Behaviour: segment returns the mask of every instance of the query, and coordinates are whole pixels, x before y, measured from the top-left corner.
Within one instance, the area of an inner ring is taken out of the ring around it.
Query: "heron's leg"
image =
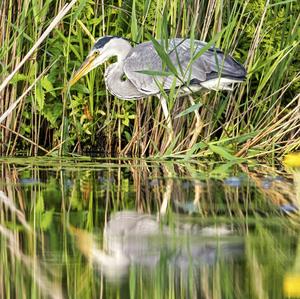
[[[193,134],[189,144],[189,147],[192,147],[195,143],[197,140],[198,136],[200,133],[203,127],[203,123],[202,121],[199,113],[198,110],[195,110],[196,123],[195,128],[193,132]],[[192,97],[192,96],[188,95],[191,105],[195,105],[195,103]]]
[[[162,96],[159,97],[162,107],[163,113],[165,117],[167,124],[168,128],[172,130],[173,132],[173,130],[170,114],[168,108],[166,99]]]
[[[167,148],[170,144],[173,139],[174,134],[173,129],[171,118],[168,108],[166,99],[161,95],[159,97],[162,107],[163,113],[165,117],[167,123],[167,127],[169,132],[167,142],[163,147],[163,150]]]

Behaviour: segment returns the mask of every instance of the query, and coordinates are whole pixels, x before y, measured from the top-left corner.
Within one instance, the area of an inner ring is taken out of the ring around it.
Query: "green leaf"
[[[237,160],[238,158],[234,156],[230,153],[223,147],[215,145],[209,144],[209,149],[213,152],[217,154],[223,158],[229,161]]]
[[[168,54],[165,50],[163,46],[149,34],[147,34],[148,37],[151,41],[152,42],[155,49],[157,53],[160,57],[163,63],[165,63],[167,67],[168,67],[173,74],[173,75],[178,76],[177,74],[177,70],[173,63],[172,62]]]
[[[88,94],[90,93],[89,89],[84,85],[79,83],[77,84],[73,86],[72,85],[72,90],[74,90],[80,93]]]
[[[28,78],[27,76],[23,74],[19,74],[17,73],[12,79],[10,82],[10,84],[14,84],[20,81],[24,81],[29,79]]]
[[[131,142],[130,141],[132,137],[129,132],[125,131],[124,130],[125,137],[127,142]]]
[[[40,110],[43,110],[44,106],[45,93],[44,92],[40,84],[39,83],[36,87],[36,93],[35,93],[38,106]]]
[[[225,177],[232,172],[232,168],[235,163],[233,162],[228,162],[224,164],[221,164],[216,167],[211,171],[210,175],[213,176],[218,174],[219,176],[221,175]]]
[[[171,72],[159,71],[145,70],[141,70],[139,71],[135,71],[135,72],[144,74],[152,76],[171,76],[172,74]]]
[[[61,31],[57,29],[54,29],[55,33],[56,34],[62,39],[64,43],[68,45],[68,47],[75,55],[78,61],[82,61],[82,58],[75,46],[73,46],[71,42],[70,44],[68,40]]]
[[[279,52],[280,53],[276,60],[275,61],[271,61],[271,65],[267,68],[267,71],[262,78],[261,82],[260,82],[256,92],[256,97],[258,97],[268,81],[269,81],[276,69],[280,63],[299,43],[294,44],[296,45],[286,47],[286,48]]]
[[[224,31],[225,28],[227,28],[226,26],[222,31],[215,35],[204,47],[200,49],[200,51],[195,54],[192,58],[190,64],[189,62],[189,66],[200,57],[205,53],[203,52],[206,52],[221,36]]]
[[[202,105],[202,103],[196,103],[180,113],[174,117],[175,119],[183,116],[198,110]]]
[[[196,143],[190,148],[189,149],[186,153],[185,156],[185,160],[186,160],[190,159],[192,155],[196,154],[199,150],[204,150],[207,146],[208,145],[201,141],[197,143]]]
[[[49,121],[52,127],[56,127],[57,128],[59,124],[58,125],[57,119],[62,116],[63,104],[60,102],[56,102],[52,104],[46,104],[44,108],[42,113],[45,118]]]
[[[133,0],[132,4],[132,8],[131,23],[131,32],[132,40],[136,42],[137,42],[138,34],[138,26],[136,14],[136,2],[137,1]]]
[[[51,82],[48,78],[48,76],[46,76],[41,79],[41,84],[44,89],[48,92],[52,94],[54,97],[55,95],[54,88]]]
[[[296,0],[285,0],[287,1],[283,1],[271,4],[268,5],[268,8],[279,5],[287,4],[288,3],[298,1]]]

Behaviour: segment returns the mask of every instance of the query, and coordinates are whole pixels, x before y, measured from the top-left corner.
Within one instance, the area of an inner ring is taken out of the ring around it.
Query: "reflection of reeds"
[[[35,284],[42,294],[50,298],[57,299],[63,298],[61,287],[59,285],[55,280],[55,276],[50,269],[43,267],[37,257],[26,254],[22,251],[21,239],[19,235],[16,231],[7,228],[2,224],[0,224],[0,232],[3,241],[1,249],[1,253],[2,259],[6,260],[7,266],[15,265],[17,268],[17,273],[14,275],[22,275],[21,277],[17,276],[13,277],[11,282],[15,289],[15,293],[12,293],[10,297],[9,293],[3,294],[4,298],[20,298],[24,296],[29,291],[24,289],[23,283],[25,286],[29,283],[27,275],[24,275],[23,267],[29,273]],[[9,211],[11,215],[15,215],[20,222],[27,233],[27,237],[24,239],[30,242],[36,236],[33,234],[32,229],[28,222],[26,221],[25,216],[15,205],[12,200],[5,195],[3,191],[0,191],[0,201],[5,207],[6,213]],[[6,247],[10,253],[10,259],[6,251]],[[3,276],[2,278],[2,283],[5,283]],[[29,296],[32,298],[33,293]],[[3,267],[1,273],[4,270]]]
[[[9,209],[12,214],[16,215],[18,219],[23,226],[26,230],[31,231],[31,229],[30,225],[26,221],[24,213],[23,213],[18,209],[16,207],[12,200],[5,195],[3,191],[0,191],[0,203],[1,203],[8,209]]]
[[[133,183],[135,187],[136,197],[136,201],[139,211],[144,212],[150,212],[153,200],[155,200],[157,208],[162,210],[164,215],[168,207],[172,207],[172,211],[188,213],[199,213],[203,216],[209,217],[223,214],[228,216],[232,219],[242,219],[250,215],[270,213],[279,216],[281,207],[288,204],[297,205],[297,196],[293,185],[290,180],[278,175],[279,174],[269,169],[266,176],[266,170],[262,173],[250,170],[246,167],[242,165],[237,167],[237,171],[242,170],[240,173],[241,177],[236,178],[239,182],[239,186],[233,187],[224,183],[219,179],[209,179],[205,173],[206,169],[201,170],[201,165],[189,165],[185,168],[175,165],[170,166],[166,163],[157,164],[156,168],[142,163],[138,168],[131,166]],[[227,174],[223,173],[218,175],[225,178]],[[270,180],[270,188],[265,184]],[[242,175],[244,172],[247,176]]]
[[[292,210],[291,216],[294,214],[299,212],[299,201],[297,193],[298,184],[296,174],[295,177],[294,182],[285,178],[286,177],[280,177],[276,179],[273,179],[274,175],[272,172],[268,172],[268,176],[263,176],[258,172],[249,171],[246,166],[240,166],[247,175],[251,182],[255,184],[255,188],[260,191],[264,198],[275,206],[279,208],[285,206],[290,206],[294,207],[293,212]],[[264,186],[265,180],[269,181],[270,186],[267,188]]]
[[[106,160],[100,160],[98,165],[85,157],[79,165],[81,173],[70,187],[72,191],[71,207],[81,209],[87,206],[95,196],[104,198],[105,205],[108,209],[135,208],[139,211],[149,213],[158,212],[161,208],[166,211],[167,207],[172,207],[172,210],[178,212],[199,213],[203,216],[219,215],[223,213],[233,217],[244,217],[246,211],[258,209],[265,213],[267,209],[274,212],[274,208],[291,203],[297,206],[298,196],[297,174],[294,175],[294,185],[289,177],[285,179],[283,174],[269,170],[253,171],[243,165],[235,166],[231,164],[218,165],[209,172],[207,166],[197,163],[184,164],[180,163],[165,163],[153,161],[149,163],[137,160],[111,160],[108,164]],[[52,159],[43,158],[44,161],[37,159],[37,164],[41,166],[46,165],[55,169],[74,168],[74,163],[70,161],[55,161],[51,163]],[[240,187],[232,187],[227,184],[223,184],[223,180],[230,174],[231,169],[240,174]],[[31,161],[19,159],[21,165],[28,167]],[[94,179],[99,180],[99,190],[95,190]],[[99,170],[98,178],[93,174]],[[265,185],[270,180],[270,187]],[[84,201],[79,200],[83,195]],[[274,205],[270,205],[271,201]]]
[[[284,277],[283,286],[284,295],[287,297],[292,298],[296,298],[300,297],[300,241],[298,237],[297,244],[297,248],[295,257],[292,268],[287,270]]]
[[[37,258],[37,257],[24,254],[20,248],[20,247],[17,235],[12,231],[6,228],[2,225],[0,225],[0,232],[1,236],[7,240],[7,248],[9,248],[11,260],[7,261],[8,265],[15,264],[19,275],[23,273],[22,277],[17,277],[11,278],[13,284],[15,288],[15,294],[12,293],[10,297],[6,294],[5,298],[9,299],[10,298],[20,298],[28,292],[30,294],[29,290],[23,289],[22,284],[26,285],[29,283],[27,275],[24,275],[23,268],[25,268],[27,273],[30,275],[34,282],[37,287],[37,292],[41,292],[44,296],[55,299],[63,298],[62,291],[59,283],[55,282],[55,275],[51,274],[51,269],[48,269],[42,266]],[[21,289],[19,289],[18,280],[20,280],[21,285]],[[32,294],[27,298],[32,298]],[[3,248],[1,253],[4,254]]]
[[[111,298],[122,289],[119,285],[105,279],[100,281],[97,263],[106,263],[106,270],[110,264],[119,260],[114,256],[109,256],[103,243],[103,228],[111,218],[114,212],[128,209],[149,215],[155,215],[150,218],[169,228],[176,236],[165,242],[171,246],[171,256],[180,247],[176,242],[176,238],[182,237],[187,243],[189,238],[179,232],[196,231],[206,225],[212,228],[225,226],[228,232],[237,232],[245,242],[246,254],[244,258],[235,262],[234,258],[225,261],[217,260],[213,264],[205,265],[195,273],[191,272],[194,259],[185,272],[176,271],[167,264],[173,259],[162,254],[161,262],[153,273],[140,266],[129,266],[124,261],[125,266],[118,268],[119,273],[126,272],[129,278],[121,283],[128,283],[131,292],[136,294],[136,298],[174,298],[188,294],[192,297],[221,298],[235,294],[237,298],[269,297],[274,298],[272,289],[281,294],[282,278],[294,257],[294,244],[298,234],[294,233],[295,227],[276,208],[285,203],[295,203],[295,191],[299,186],[292,184],[291,178],[273,181],[272,189],[266,189],[263,185],[264,173],[274,177],[278,174],[266,169],[262,172],[242,168],[244,175],[240,176],[240,166],[218,165],[214,168],[200,163],[164,163],[155,161],[97,160],[97,164],[89,158],[74,160],[64,159],[37,158],[38,167],[31,167],[31,159],[19,159],[22,168],[16,167],[9,168],[3,163],[2,170],[4,179],[1,184],[0,202],[3,207],[0,230],[1,236],[1,282],[8,283],[4,276],[15,275],[20,290],[29,292],[35,288],[37,298],[45,296],[59,284],[65,288],[66,297],[73,297],[93,298],[100,294],[105,298]],[[233,173],[236,178],[241,178],[239,186],[230,186],[223,180]],[[156,216],[163,202],[167,202],[166,214],[158,220]],[[54,216],[49,218],[46,229],[42,221],[47,213]],[[30,177],[32,182],[22,180],[23,176]],[[78,246],[74,246],[73,239],[70,235],[74,235]],[[91,267],[87,260],[93,261],[95,268]],[[276,285],[270,284],[269,279],[276,281]],[[298,178],[295,174],[294,180],[297,185]],[[224,231],[210,229],[215,233]],[[209,250],[211,244],[202,250]],[[208,237],[198,235],[204,239]],[[119,254],[118,258],[125,258]],[[137,241],[143,243],[141,238]]]

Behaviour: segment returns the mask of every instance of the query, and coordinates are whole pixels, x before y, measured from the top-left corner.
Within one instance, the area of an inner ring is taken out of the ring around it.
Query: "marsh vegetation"
[[[73,0],[70,9],[57,25],[44,39],[9,82],[0,92],[2,116],[17,100],[17,104],[1,121],[1,153],[5,155],[24,154],[29,155],[38,154],[99,153],[107,155],[158,156],[183,158],[219,156],[224,160],[232,160],[238,157],[278,157],[299,147],[300,138],[299,129],[299,38],[300,6],[299,1],[256,0],[252,1],[230,0],[219,1],[209,0],[184,1],[176,0],[153,0],[101,1]],[[103,69],[98,69],[87,76],[66,94],[62,92],[63,88],[84,59],[96,38],[105,35],[116,35],[128,38],[135,42],[146,41],[151,36],[157,39],[164,39],[174,37],[193,38],[208,41],[213,40],[215,45],[244,64],[248,72],[247,80],[232,92],[202,92],[194,96],[194,106],[184,98],[176,99],[170,95],[168,103],[174,120],[174,131],[176,138],[167,150],[162,151],[161,147],[168,134],[161,109],[156,98],[148,98],[137,102],[119,100],[109,95],[105,89],[103,78]],[[47,29],[53,20],[62,10],[66,2],[49,0],[35,1],[15,1],[3,0],[0,5],[0,41],[0,75],[2,82],[15,69]]]

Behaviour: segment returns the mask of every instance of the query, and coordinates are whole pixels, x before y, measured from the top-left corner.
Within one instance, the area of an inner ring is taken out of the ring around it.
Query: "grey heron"
[[[223,53],[220,49],[213,47],[209,47],[200,55],[196,55],[208,44],[202,41],[178,38],[168,40],[166,52],[173,66],[173,73],[165,66],[152,41],[145,42],[138,44],[133,48],[128,40],[117,36],[104,36],[97,40],[88,55],[86,59],[70,81],[70,87],[74,84],[83,76],[112,57],[117,56],[117,61],[107,67],[104,77],[106,87],[111,94],[121,99],[129,100],[134,99],[139,99],[154,95],[159,97],[162,105],[164,115],[168,123],[168,126],[172,126],[170,120],[166,99],[162,94],[162,90],[167,94],[172,88],[176,88],[179,96],[186,95],[198,91],[202,88],[212,90],[233,90],[233,84],[242,82],[246,76],[246,71],[244,67],[232,57]]]

